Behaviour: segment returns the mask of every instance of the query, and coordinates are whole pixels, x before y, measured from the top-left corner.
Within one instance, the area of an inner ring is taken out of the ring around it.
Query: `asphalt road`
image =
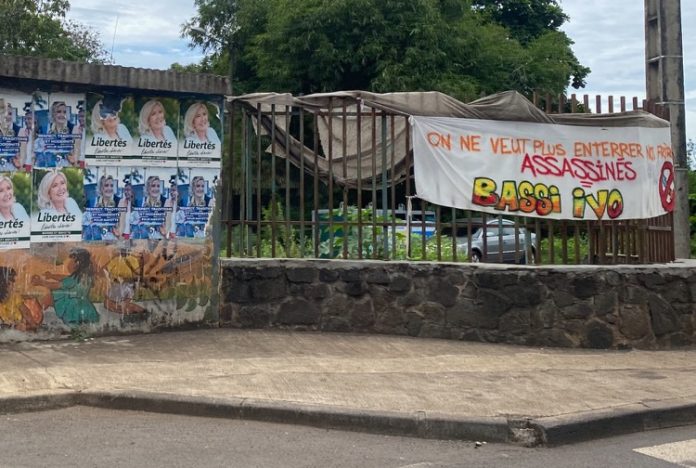
[[[672,467],[677,466],[696,467],[696,426],[649,432],[554,448],[530,449],[508,445],[485,444],[476,449],[474,442],[440,441],[325,430],[306,427],[245,421],[108,410],[84,407],[74,407],[68,409],[0,416],[0,466],[5,467],[189,467],[323,467],[399,468],[478,467]]]

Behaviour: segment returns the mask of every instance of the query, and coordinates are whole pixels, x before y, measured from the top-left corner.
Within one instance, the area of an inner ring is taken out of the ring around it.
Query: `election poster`
[[[178,154],[179,166],[190,167],[208,167],[219,168],[221,164],[222,145],[220,136],[222,132],[221,105],[210,101],[194,100],[181,100],[179,127],[179,150]]]
[[[82,237],[82,215],[85,199],[83,187],[83,171],[78,168],[65,167],[67,168],[39,169],[33,169],[33,188],[31,218],[31,242],[65,242],[80,241]]]
[[[143,96],[136,96],[135,101],[135,109],[137,116],[137,137],[134,141],[133,154],[141,159],[143,165],[169,166],[177,166],[178,142],[177,136],[179,113],[179,100],[174,98]]]
[[[115,241],[123,238],[123,234],[126,230],[126,218],[132,211],[133,192],[130,183],[132,172],[131,168],[110,166],[96,167],[90,166],[84,170],[84,187],[86,202],[86,206],[83,216],[82,238],[86,241]]]
[[[39,93],[34,103],[34,113],[38,130],[33,150],[34,154],[34,162],[33,166],[39,168],[84,167],[84,161],[81,148],[83,140],[84,126],[84,112],[85,100],[84,95],[78,94],[54,93],[48,94]]]
[[[204,239],[206,234],[206,227],[215,205],[215,189],[219,174],[219,170],[214,169],[195,168],[186,170],[185,177],[179,177],[186,182],[179,187],[180,204],[175,217],[177,237],[185,239]]]
[[[85,157],[89,164],[96,166],[117,165],[127,165],[138,157],[134,155],[132,129],[137,128],[137,118],[135,114],[133,98],[129,95],[124,95],[116,93],[88,93],[86,97],[85,143],[84,147]]]
[[[24,249],[30,247],[30,220],[29,215],[31,203],[31,174],[24,171],[16,171],[12,172],[0,172],[0,249]]]
[[[131,219],[131,237],[135,239],[144,239],[155,240],[166,239],[175,237],[176,229],[172,216],[178,204],[177,181],[178,168],[162,167],[147,167],[144,172],[144,176],[141,181],[134,180],[135,206]]]
[[[436,204],[490,213],[570,220],[616,220],[653,218],[672,211],[675,203],[674,170],[669,127],[597,127],[437,117],[412,117],[415,179],[418,197]]]
[[[0,172],[12,172],[24,169],[25,164],[31,164],[32,158],[32,147],[35,135],[32,100],[31,95],[12,90],[0,88]]]

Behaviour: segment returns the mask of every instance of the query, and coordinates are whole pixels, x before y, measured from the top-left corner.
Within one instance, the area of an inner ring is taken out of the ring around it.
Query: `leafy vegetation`
[[[559,28],[567,19],[556,0],[360,0],[195,0],[197,14],[182,26],[182,34],[208,54],[200,63],[192,66],[172,65],[179,70],[214,72],[227,75],[232,59],[236,92],[269,91],[303,93],[357,89],[379,92],[434,90],[449,94],[466,101],[488,93],[511,89],[527,93],[533,90],[559,94],[569,85],[582,88],[589,69],[579,64],[571,49],[572,42]]]
[[[107,61],[107,54],[97,32],[84,24],[64,18],[70,7],[68,0],[0,0],[0,53],[18,55],[34,56],[83,62],[103,63]]]

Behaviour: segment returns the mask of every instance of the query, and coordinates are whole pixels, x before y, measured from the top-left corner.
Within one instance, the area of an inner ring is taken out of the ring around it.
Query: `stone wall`
[[[567,347],[664,349],[696,343],[696,262],[654,266],[582,266],[538,267],[490,265],[414,263],[399,262],[296,260],[255,260],[231,259],[222,261],[221,322],[223,326],[242,328],[272,328],[390,334],[541,346]]]

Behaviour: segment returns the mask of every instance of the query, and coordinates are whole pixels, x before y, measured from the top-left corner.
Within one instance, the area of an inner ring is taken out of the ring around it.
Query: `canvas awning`
[[[361,185],[365,188],[371,187],[373,174],[377,174],[377,182],[381,184],[381,174],[385,175],[389,184],[400,182],[408,175],[412,158],[407,158],[411,150],[408,116],[430,116],[604,127],[668,127],[670,123],[647,112],[639,110],[608,114],[575,113],[571,114],[547,114],[518,92],[508,91],[484,97],[466,104],[448,95],[437,92],[410,92],[379,94],[363,91],[344,91],[331,93],[321,93],[298,97],[288,94],[258,93],[232,97],[231,101],[240,103],[250,110],[254,124],[258,128],[259,114],[262,133],[275,135],[275,143],[266,149],[279,157],[288,157],[293,164],[312,174],[316,170],[323,181],[333,174],[335,183],[353,188]],[[291,108],[303,108],[309,114],[316,114],[321,150],[315,150],[301,143],[291,135],[286,135],[287,113]]]

